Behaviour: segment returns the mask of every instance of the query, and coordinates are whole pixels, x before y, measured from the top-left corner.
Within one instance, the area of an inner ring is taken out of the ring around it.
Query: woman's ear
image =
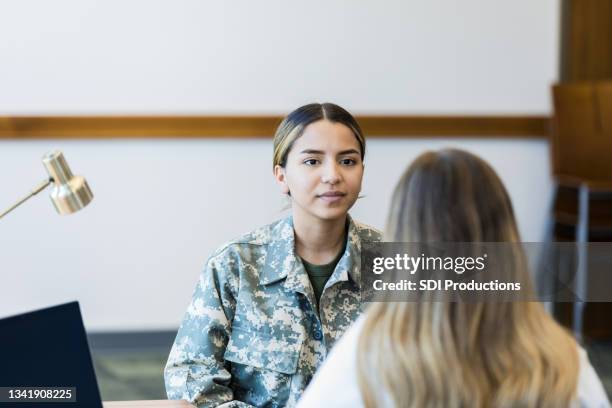
[[[283,194],[289,194],[289,188],[287,184],[286,179],[285,168],[279,165],[275,165],[274,170],[274,176],[277,182],[280,187]]]

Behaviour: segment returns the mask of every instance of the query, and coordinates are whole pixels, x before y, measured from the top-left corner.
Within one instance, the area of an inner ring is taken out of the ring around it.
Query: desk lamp
[[[49,174],[49,178],[39,184],[31,192],[5,211],[0,214],[0,219],[33,196],[39,193],[52,183],[54,184],[50,197],[58,213],[62,215],[73,213],[87,206],[94,197],[85,179],[81,176],[74,176],[71,171],[61,151],[53,151],[45,155],[42,159],[43,164]]]

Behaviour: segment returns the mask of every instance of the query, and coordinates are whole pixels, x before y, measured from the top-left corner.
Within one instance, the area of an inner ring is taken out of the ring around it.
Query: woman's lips
[[[346,195],[345,193],[337,192],[329,192],[321,195],[319,195],[319,198],[329,203],[333,203],[339,201]]]

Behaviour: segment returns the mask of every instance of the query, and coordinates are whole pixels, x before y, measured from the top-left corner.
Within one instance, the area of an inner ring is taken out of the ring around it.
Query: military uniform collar
[[[287,272],[294,269],[296,263],[302,264],[295,254],[295,236],[293,226],[293,218],[290,216],[273,225],[270,232],[270,240],[267,246],[264,268],[260,276],[260,282],[265,285],[278,281],[287,277]]]
[[[260,276],[260,283],[266,285],[286,278],[284,285],[286,289],[304,293],[304,287],[311,287],[308,283],[308,276],[301,261],[295,253],[295,236],[292,217],[289,216],[273,225],[270,234],[271,239],[267,248],[264,268]],[[345,252],[339,261],[333,274],[330,278],[331,282],[352,280],[360,288],[361,244],[357,226],[350,216],[347,216],[349,224],[347,242]]]

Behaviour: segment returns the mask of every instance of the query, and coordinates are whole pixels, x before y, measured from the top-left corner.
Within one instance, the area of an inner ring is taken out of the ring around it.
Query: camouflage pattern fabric
[[[199,407],[275,407],[294,406],[333,345],[360,313],[360,259],[361,241],[381,241],[381,234],[375,229],[356,223],[349,217],[348,240],[346,249],[325,287],[320,300],[319,314],[311,283],[301,261],[294,252],[294,234],[292,218],[288,217],[252,232],[221,247],[211,255],[201,276],[176,337],[164,372],[167,394],[170,399],[185,399]]]

